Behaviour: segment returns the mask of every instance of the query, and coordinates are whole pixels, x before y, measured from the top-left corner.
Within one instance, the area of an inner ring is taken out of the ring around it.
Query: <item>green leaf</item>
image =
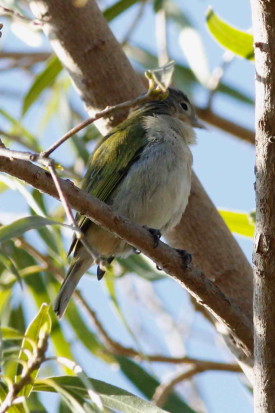
[[[6,340],[22,340],[23,338],[23,336],[21,332],[13,328],[9,327],[2,326],[1,328],[0,326],[1,338],[1,339]]]
[[[236,212],[223,210],[219,210],[219,212],[222,217],[229,228],[231,232],[244,236],[252,238],[254,234],[254,231],[255,227],[252,221],[251,217],[249,213],[240,212]]]
[[[119,0],[119,1],[115,3],[111,6],[104,10],[103,14],[106,20],[109,22],[125,11],[130,7],[136,3],[140,1],[141,0]]]
[[[22,236],[25,232],[33,229],[37,229],[43,227],[47,225],[65,225],[55,221],[39,216],[27,216],[29,217],[22,218],[15,221],[10,224],[0,227],[0,242],[4,242],[9,240],[13,238]]]
[[[141,255],[133,254],[126,258],[117,258],[117,260],[123,268],[123,273],[131,272],[136,274],[141,277],[150,281],[155,281],[163,279],[167,277],[162,271],[156,270],[154,266]]]
[[[47,61],[45,69],[37,75],[34,81],[26,95],[23,102],[22,115],[24,115],[31,106],[39,97],[43,91],[51,85],[57,76],[62,70],[62,66],[59,60],[56,56],[53,56]]]
[[[22,403],[18,404],[15,404],[11,406],[8,410],[8,413],[27,413],[27,411],[24,407]],[[0,405],[5,399],[7,395],[8,391],[7,389],[1,381],[0,384]]]
[[[158,62],[157,57],[152,54],[147,50],[143,48],[127,44],[124,49],[129,57],[140,64],[146,69],[150,69],[158,66]],[[197,80],[191,69],[183,65],[176,64],[175,66],[174,79],[175,85],[181,89],[182,88],[188,94],[194,87],[198,85]],[[254,105],[254,99],[242,92],[226,83],[222,82],[219,86],[217,91],[231,97],[238,101],[252,105]]]
[[[25,142],[27,147],[31,146],[35,152],[40,152],[42,149],[39,144],[36,137],[29,132],[22,124],[21,122],[17,120],[11,115],[9,113],[2,109],[0,109],[0,115],[3,117],[11,124],[12,128],[10,132],[12,134],[20,136],[21,138],[22,143],[24,144],[24,138],[26,138]]]
[[[66,317],[72,328],[77,336],[79,341],[93,354],[108,363],[114,363],[115,361],[114,357],[110,354],[104,348],[103,344],[99,342],[95,334],[89,329],[81,315],[80,310],[79,312],[78,308],[72,299],[66,311]]]
[[[31,322],[26,330],[19,355],[19,359],[24,362],[28,362],[29,358],[29,353],[33,354],[34,346],[38,346],[43,338],[50,333],[51,329],[51,319],[49,315],[49,304],[43,303],[40,308],[39,312]],[[27,385],[20,391],[20,395],[28,396],[32,389],[32,385]],[[19,365],[18,371],[18,375],[16,377],[16,383],[20,380],[22,375],[26,372],[25,367],[21,368],[23,365]],[[34,380],[38,373],[38,368],[31,373],[32,380]]]
[[[52,277],[49,276],[47,280],[45,280],[45,275],[40,274],[36,274],[25,277],[24,280],[30,290],[31,293],[38,308],[42,305],[43,302],[49,302],[51,301],[49,296],[47,287],[51,288],[53,281]],[[53,312],[51,307],[50,313],[52,317],[52,322],[51,341],[53,345],[55,352],[55,356],[61,356],[73,359],[73,355],[71,349],[70,343],[65,339],[61,326]],[[21,261],[24,261],[24,265],[31,265],[34,261],[32,257],[29,254],[25,253],[25,258],[22,254],[26,251],[21,251]],[[70,374],[69,370],[65,369],[65,374]],[[54,279],[54,284],[58,284],[57,283]]]
[[[138,364],[127,358],[122,356],[115,356],[119,364],[122,371],[131,382],[143,393],[146,398],[151,399],[153,396],[156,389],[161,383],[157,380]],[[171,393],[168,398],[163,407],[169,412],[178,413],[196,413],[193,409],[186,404],[184,400],[174,393]]]
[[[209,8],[206,15],[206,24],[208,29],[218,43],[235,54],[249,60],[254,60],[253,35],[233,27],[220,18],[213,10],[212,8]]]
[[[95,390],[100,396],[105,408],[112,409],[121,413],[164,413],[165,411],[154,405],[122,389],[104,382],[90,378],[89,380]],[[47,382],[50,381],[62,388],[70,394],[77,398],[80,397],[88,398],[87,390],[86,388],[78,377],[68,376],[63,376],[59,377],[53,377],[42,380],[36,380],[34,387],[34,391],[41,391],[56,392],[55,388]]]
[[[23,286],[21,278],[16,266],[12,258],[6,254],[5,255],[5,250],[3,247],[3,254],[0,250],[0,261],[8,271],[10,273],[14,275],[22,288],[23,288]]]

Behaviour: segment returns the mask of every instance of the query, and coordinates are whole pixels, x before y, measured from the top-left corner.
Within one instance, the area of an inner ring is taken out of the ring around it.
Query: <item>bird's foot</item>
[[[97,279],[100,280],[102,279],[105,274],[105,273],[110,267],[111,262],[113,261],[114,257],[110,257],[106,259],[102,258],[101,257],[99,264],[98,262],[97,271]]]
[[[134,254],[141,254],[141,251],[137,249],[134,247],[132,247]]]
[[[160,230],[152,228],[146,227],[148,226],[143,226],[143,228],[147,229],[149,231],[153,238],[154,244],[154,248],[157,248],[159,244],[159,241],[161,237],[161,233]]]
[[[179,254],[182,260],[184,267],[188,268],[192,261],[192,255],[185,250],[181,249],[176,249],[176,250]]]

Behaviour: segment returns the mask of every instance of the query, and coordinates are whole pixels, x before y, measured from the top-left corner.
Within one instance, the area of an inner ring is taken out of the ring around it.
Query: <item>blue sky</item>
[[[218,130],[210,127],[208,131],[198,131],[198,144],[192,148],[194,159],[194,169],[216,206],[223,209],[251,211],[255,208],[253,187],[254,177],[254,147]],[[195,314],[195,320],[190,320],[183,307],[183,301],[188,307],[186,294],[174,283],[167,280],[155,284],[155,293],[162,303],[168,307],[170,314],[176,317],[178,325],[184,324],[190,327],[191,333],[186,345],[189,355],[217,360],[229,360],[230,356],[221,341],[200,314]],[[249,29],[251,25],[249,2],[244,0],[233,0],[229,2],[197,0],[178,1],[178,5],[184,9],[191,20],[201,33],[207,54],[210,68],[213,69],[220,64],[223,51],[208,34],[205,25],[205,13],[210,4],[218,14],[233,25],[245,30]],[[208,413],[248,413],[252,411],[251,402],[245,389],[237,377],[227,373],[206,373],[195,379],[202,397],[205,401]],[[109,307],[108,296],[103,284],[99,285],[97,281],[86,278],[80,283],[83,292],[100,314],[115,339],[123,339],[123,343],[134,345]],[[250,128],[253,128],[254,120],[253,110],[248,106],[218,95],[214,100],[213,108],[219,114]],[[236,58],[229,67],[224,79],[252,96],[254,92],[254,68],[252,63]],[[95,358],[92,366],[87,367],[87,372],[92,376],[137,392],[117,371],[111,369]],[[154,30],[154,20],[150,4],[146,9],[146,18],[138,27],[134,35],[135,43],[148,47],[151,51],[155,51]],[[10,213],[24,214],[21,195],[13,193],[12,198],[5,193],[1,195],[0,220],[8,223],[12,218]],[[1,74],[0,88],[10,85],[19,92],[27,89],[31,79],[26,75],[18,77],[18,73],[15,69],[11,74]],[[136,12],[137,6],[133,6],[122,18],[116,19],[111,26],[116,36],[121,39]],[[127,309],[127,301],[125,297],[125,291],[131,292],[146,288],[146,284],[127,281],[124,286],[118,286],[122,304]],[[14,50],[26,50],[27,46],[5,31],[1,45]],[[185,61],[177,41],[177,31],[171,27],[169,31],[170,42],[173,46],[173,58],[179,61]],[[31,123],[35,113],[38,120],[43,111],[43,107],[35,106],[26,118],[26,126],[35,131],[38,126]],[[47,131],[53,141],[63,133],[62,127],[55,120]],[[252,240],[237,237],[238,241],[251,262]],[[15,117],[20,113],[20,105],[12,100],[6,99],[4,103],[5,108],[13,113]],[[75,341],[74,346],[80,363],[85,364],[86,352]],[[130,311],[127,316],[129,323],[140,325],[142,316]],[[192,96],[193,101],[202,105],[206,100],[207,94],[199,93]],[[162,367],[155,367],[155,371],[159,372],[164,376],[168,372]],[[167,297],[167,289],[169,289],[169,296],[173,298],[173,305]],[[48,45],[45,41],[41,48],[48,50]],[[56,154],[56,160],[61,158],[61,151]],[[69,158],[73,156],[66,146]],[[43,141],[48,145],[49,141],[44,137]],[[113,2],[104,2],[107,6]]]

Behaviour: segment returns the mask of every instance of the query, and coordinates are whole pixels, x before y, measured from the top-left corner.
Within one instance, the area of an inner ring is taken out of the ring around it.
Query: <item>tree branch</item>
[[[45,355],[47,348],[48,336],[49,335],[45,334],[41,341],[35,349],[31,358],[29,361],[26,371],[21,377],[19,381],[12,384],[6,397],[3,401],[0,407],[0,413],[5,413],[14,403],[17,396],[24,387],[28,384],[32,382],[31,376],[32,372],[40,368],[41,364],[45,361]]]
[[[207,371],[218,371],[239,372],[239,367],[235,364],[212,362],[196,360],[189,368],[189,369],[182,372],[176,374],[174,377],[159,385],[156,389],[152,399],[157,406],[163,406],[167,399],[169,395],[173,390],[174,386],[185,380],[191,379],[194,375]]]
[[[275,100],[275,30],[274,26],[275,16],[275,2],[269,1],[251,0],[254,39],[255,43],[256,89],[256,229],[254,241],[254,323],[255,363],[254,371],[255,375],[255,384],[254,397],[256,413],[270,413],[275,411],[275,323],[275,308],[274,304],[275,288],[275,186],[275,147],[274,143],[275,129],[275,118],[274,114]]]
[[[145,89],[139,78],[131,67],[120,46],[112,34],[106,22],[95,1],[91,0],[82,8],[74,8],[70,2],[64,2],[60,0],[32,0],[31,5],[36,17],[47,21],[44,28],[58,56],[71,75],[78,90],[91,114],[101,108],[127,100],[142,93]],[[251,269],[240,248],[230,233],[200,184],[194,178],[192,192],[188,207],[181,224],[169,237],[178,248],[187,248],[193,253],[195,263],[217,283],[223,292],[241,311],[246,319],[252,320],[252,286]],[[121,116],[113,119],[112,126],[121,120]],[[207,295],[203,303],[208,303]],[[250,320],[248,329],[253,325]]]
[[[60,186],[70,205],[80,213],[90,218],[96,223],[106,228],[121,238],[125,239],[129,244],[142,251],[173,278],[188,290],[197,300],[201,304],[207,308],[217,319],[228,327],[238,346],[244,351],[247,356],[251,356],[253,347],[251,323],[235,303],[231,302],[217,286],[201,272],[195,269],[185,268],[177,251],[162,242],[155,248],[151,235],[147,230],[135,224],[113,212],[109,206],[76,187],[69,181],[60,180]],[[56,188],[48,172],[26,161],[11,159],[6,157],[0,156],[0,170],[25,181],[37,189],[54,197],[59,200]]]

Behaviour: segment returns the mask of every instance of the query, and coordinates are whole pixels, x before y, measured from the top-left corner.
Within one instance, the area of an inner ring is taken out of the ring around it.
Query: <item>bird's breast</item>
[[[139,159],[134,163],[120,185],[113,200],[113,206],[120,214],[125,216],[137,223],[161,230],[163,233],[174,226],[178,223],[186,207],[190,191],[191,182],[192,155],[189,148],[185,143],[181,136],[171,129],[163,131],[163,127],[156,130],[148,130],[148,143],[140,155]]]

